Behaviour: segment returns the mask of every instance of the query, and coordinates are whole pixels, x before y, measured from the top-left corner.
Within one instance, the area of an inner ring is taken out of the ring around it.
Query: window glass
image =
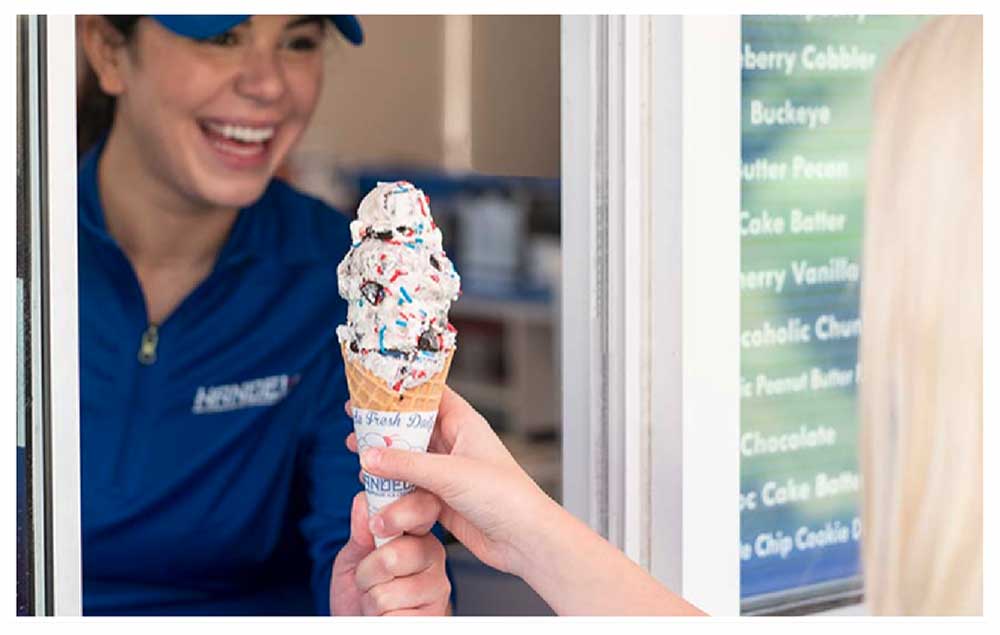
[[[804,604],[857,599],[860,593],[857,434],[856,398],[863,371],[858,364],[860,258],[873,79],[893,49],[923,21],[920,16],[743,16],[740,58],[742,79],[741,255],[741,598],[744,612],[785,612]]]

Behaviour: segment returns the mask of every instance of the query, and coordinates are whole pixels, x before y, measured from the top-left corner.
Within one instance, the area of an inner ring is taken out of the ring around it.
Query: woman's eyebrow
[[[284,28],[289,29],[306,24],[315,22],[318,23],[322,26],[323,17],[314,15],[312,16],[303,16],[293,20],[286,24]]]

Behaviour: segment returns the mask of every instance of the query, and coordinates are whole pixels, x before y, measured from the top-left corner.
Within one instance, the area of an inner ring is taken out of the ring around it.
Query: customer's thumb
[[[474,478],[472,467],[467,460],[449,455],[384,448],[370,448],[363,451],[360,456],[362,467],[367,471],[378,476],[410,482],[447,500],[461,491],[463,484],[468,485],[470,479]]]

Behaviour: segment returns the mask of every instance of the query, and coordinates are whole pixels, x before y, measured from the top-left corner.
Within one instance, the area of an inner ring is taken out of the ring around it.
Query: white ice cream
[[[352,247],[338,267],[339,293],[348,303],[347,324],[337,327],[338,338],[348,348],[348,355],[385,380],[392,389],[400,392],[422,384],[442,369],[447,352],[455,348],[455,330],[448,321],[448,309],[460,292],[460,279],[442,248],[442,237],[431,216],[429,201],[422,191],[406,181],[379,184],[363,200],[358,210],[358,219],[351,223]]]

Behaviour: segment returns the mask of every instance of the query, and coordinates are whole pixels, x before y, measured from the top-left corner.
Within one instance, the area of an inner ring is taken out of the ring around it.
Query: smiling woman
[[[258,199],[283,158],[301,135],[312,114],[321,86],[323,58],[319,49],[326,22],[315,18],[293,19],[281,16],[255,16],[214,37],[193,40],[152,19],[136,21],[132,37],[125,41],[110,22],[95,17],[84,22],[83,42],[102,91],[116,100],[117,125],[112,125],[108,160],[158,193],[155,199],[195,210],[241,207]],[[129,191],[135,192],[135,180],[128,179]]]
[[[442,614],[448,609],[449,589],[442,546],[426,529],[376,551],[365,526],[364,506],[354,505],[358,464],[341,442],[352,425],[340,407],[347,395],[342,359],[334,334],[347,309],[337,293],[336,266],[350,245],[347,217],[274,177],[310,121],[322,86],[323,46],[331,25],[353,44],[361,44],[361,28],[354,16],[174,16],[84,16],[78,34],[90,69],[80,102],[79,227],[79,289],[83,608],[85,614],[242,614],[381,613]],[[397,564],[375,580],[355,577],[355,570],[383,570],[387,560]]]

